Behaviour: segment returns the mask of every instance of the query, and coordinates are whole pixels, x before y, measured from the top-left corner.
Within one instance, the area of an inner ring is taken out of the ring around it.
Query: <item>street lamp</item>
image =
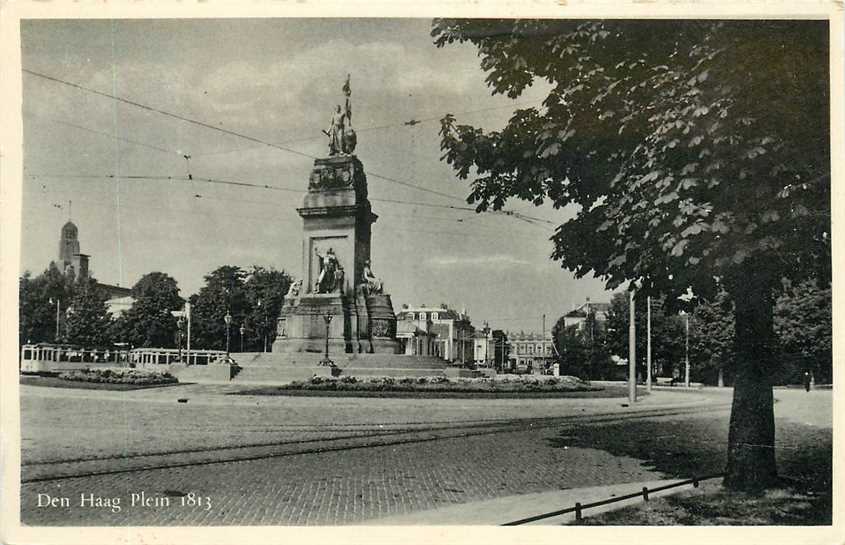
[[[333,361],[329,357],[329,335],[330,329],[329,329],[333,316],[332,314],[325,314],[323,317],[326,324],[326,331],[325,352],[324,359],[318,363],[322,366],[334,366]]]
[[[184,315],[179,317],[177,321],[177,338],[178,356],[178,360],[181,364],[182,360],[182,342],[183,332],[185,324],[185,320]]]
[[[240,335],[240,352],[243,353],[244,349],[244,341],[245,325],[242,323],[239,329]]]
[[[55,305],[56,303],[56,323],[55,342],[59,342],[60,330],[60,299],[56,297]],[[50,298],[48,303],[53,304],[53,298]]]
[[[226,327],[226,359],[229,360],[230,348],[230,326],[232,319],[231,313],[227,310],[225,317],[224,315],[224,320]]]

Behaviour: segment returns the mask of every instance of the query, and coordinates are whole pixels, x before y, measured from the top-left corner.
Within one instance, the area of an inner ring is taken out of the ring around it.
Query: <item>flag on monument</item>
[[[346,108],[346,117],[348,122],[351,122],[351,103],[350,98],[351,94],[350,77],[349,73],[345,82],[343,86],[342,90],[346,97],[345,110]]]

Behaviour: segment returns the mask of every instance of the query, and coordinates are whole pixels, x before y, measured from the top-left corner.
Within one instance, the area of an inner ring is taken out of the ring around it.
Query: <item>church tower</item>
[[[62,271],[66,272],[71,268],[76,278],[84,278],[88,276],[89,255],[80,253],[80,246],[78,238],[78,228],[72,221],[68,221],[61,229],[59,248],[59,258],[57,263]]]

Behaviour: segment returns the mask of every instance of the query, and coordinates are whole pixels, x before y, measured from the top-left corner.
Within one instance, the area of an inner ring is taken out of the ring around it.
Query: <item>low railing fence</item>
[[[689,479],[673,483],[652,488],[643,487],[641,491],[598,501],[583,504],[578,502],[572,507],[521,519],[503,524],[502,526],[516,526],[574,512],[576,521],[581,521],[583,517],[583,510],[635,498],[642,497],[645,501],[649,501],[649,495],[654,493],[673,488],[690,484],[697,488],[700,482],[706,480],[723,477],[725,473],[718,473]]]

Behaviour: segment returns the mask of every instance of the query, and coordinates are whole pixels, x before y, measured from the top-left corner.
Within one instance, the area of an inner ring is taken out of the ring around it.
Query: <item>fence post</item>
[[[576,501],[575,506],[575,520],[577,521],[581,521],[582,519],[582,510],[581,503]]]
[[[644,486],[642,489],[642,493],[644,500],[645,501],[649,501],[649,499],[648,488]]]

